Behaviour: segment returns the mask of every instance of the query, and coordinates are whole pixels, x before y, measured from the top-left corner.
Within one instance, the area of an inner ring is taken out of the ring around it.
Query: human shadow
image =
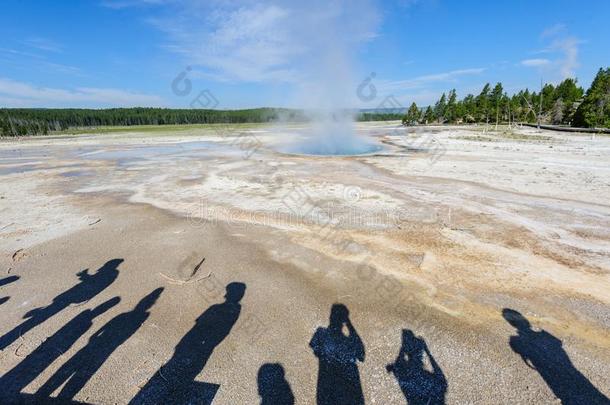
[[[0,287],[18,280],[19,276],[14,275],[12,276],[6,277],[2,279],[0,279]],[[6,302],[11,298],[7,296],[5,297],[0,298],[0,305],[4,304]]]
[[[436,361],[430,352],[424,339],[420,337],[415,336],[411,330],[402,329],[402,342],[400,350],[396,359],[393,363],[386,366],[387,371],[393,373],[406,399],[408,405],[436,405],[445,404],[445,396],[447,388],[447,381],[444,374]],[[424,353],[426,356],[430,370],[427,370],[424,361]]]
[[[65,352],[85,333],[89,330],[92,325],[95,318],[119,303],[120,297],[115,297],[107,301],[92,309],[88,309],[83,311],[67,323],[53,335],[48,338],[15,367],[0,377],[0,385],[3,389],[0,398],[8,403],[15,402],[19,402],[19,392],[28,385],[50,365]]]
[[[295,401],[294,395],[288,382],[285,377],[285,372],[283,366],[278,363],[266,363],[259,368],[257,380],[258,386],[258,392],[261,399],[261,405],[293,405]]]
[[[211,306],[197,318],[194,325],[179,342],[176,346],[173,355],[151,378],[132,400],[130,404],[187,403],[196,403],[211,404],[219,385],[195,381],[195,377],[202,371],[215,349],[229,334],[239,317],[241,310],[240,301],[245,293],[246,285],[238,282],[232,282],[226,286],[225,302]]]
[[[57,398],[69,400],[75,396],[101,367],[117,348],[129,339],[140,327],[150,315],[149,310],[155,303],[162,292],[164,288],[157,288],[145,297],[130,311],[118,315],[105,324],[90,337],[86,346],[81,349],[55,372],[37,391],[36,395],[41,398],[49,398],[58,387],[62,387]]]
[[[324,405],[337,404],[354,405],[364,404],[364,399],[357,362],[363,362],[365,358],[365,349],[362,341],[349,319],[349,312],[346,306],[342,304],[332,304],[328,328],[319,327],[314,334],[309,344],[319,361],[319,366],[317,388],[317,405]],[[347,333],[343,333],[345,328]]]
[[[109,261],[100,268],[92,276],[87,269],[77,273],[80,282],[54,298],[51,304],[45,307],[37,308],[30,311],[24,315],[25,321],[8,332],[0,338],[0,350],[3,350],[28,331],[41,324],[66,308],[70,305],[84,302],[94,297],[114,282],[118,275],[118,267],[123,261],[123,259],[114,259]]]
[[[570,405],[574,404],[610,404],[610,400],[595,387],[591,383],[582,373],[575,368],[562,346],[562,341],[545,330],[537,331],[532,330],[530,322],[518,311],[504,307],[503,316],[508,323],[517,329],[517,335],[511,336],[509,342],[511,349],[520,356],[524,363],[533,370],[537,371],[558,399],[564,404]]]
[[[20,277],[16,275],[12,275],[14,276],[10,276],[0,279],[0,287],[11,283],[17,281]]]

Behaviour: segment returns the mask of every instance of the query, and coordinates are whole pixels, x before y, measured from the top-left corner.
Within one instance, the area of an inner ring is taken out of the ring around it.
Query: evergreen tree
[[[542,115],[545,116],[549,115],[554,105],[557,98],[555,88],[552,84],[545,84],[542,89]]]
[[[508,103],[509,115],[510,121],[513,122],[518,121],[522,121],[523,110],[522,105],[520,99],[523,95],[523,91],[521,91],[513,95]]]
[[[439,122],[443,123],[445,120],[446,105],[447,105],[445,92],[443,93],[441,97],[437,103],[435,104],[434,111],[436,117]]]
[[[434,111],[431,106],[428,106],[424,114],[423,119],[426,124],[427,124],[434,122],[436,119],[436,115],[435,117]]]
[[[475,98],[472,94],[468,94],[464,99],[462,103],[462,109],[460,112],[460,116],[464,122],[468,123],[472,123],[476,122],[476,103]]]
[[[402,120],[402,124],[405,125],[413,125],[419,123],[421,117],[421,113],[415,102],[413,102],[409,108],[406,115],[405,116]]]
[[[577,79],[567,78],[558,85],[555,90],[555,94],[557,98],[562,100],[564,106],[562,124],[570,124],[573,119],[573,116],[579,103],[583,97],[584,91],[581,87],[577,86]]]
[[[500,116],[501,102],[503,94],[503,89],[502,84],[498,82],[495,86],[491,93],[490,98],[490,103],[493,109],[495,116],[496,127],[499,122]]]
[[[600,68],[590,87],[586,93],[583,101],[579,106],[574,116],[574,121],[577,126],[588,127],[610,127],[610,68],[602,69]]]
[[[488,82],[483,88],[479,95],[476,98],[476,105],[475,120],[479,122],[488,122],[489,113],[490,86]]]
[[[448,122],[453,123],[457,120],[457,97],[456,90],[452,89],[449,93],[447,104],[445,108],[445,115],[444,113],[445,118]]]
[[[584,93],[583,89],[577,85],[577,80],[572,78],[567,78],[560,83],[555,89],[555,94],[556,98],[563,98],[564,102],[569,103],[576,102],[582,98]]]

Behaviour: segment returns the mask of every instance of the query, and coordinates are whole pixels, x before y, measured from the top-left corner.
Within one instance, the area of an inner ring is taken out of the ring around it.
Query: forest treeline
[[[144,108],[88,109],[46,109],[42,108],[8,109],[0,109],[0,136],[11,136],[44,135],[73,128],[87,128],[109,126],[164,125],[211,124],[224,123],[229,124],[279,122],[304,122],[311,118],[302,110],[278,108],[264,108],[237,110],[189,109]],[[355,114],[358,121],[373,121],[400,120],[404,114],[395,110],[394,112],[367,112]]]
[[[521,122],[563,125],[588,128],[610,128],[610,68],[599,70],[589,89],[585,92],[577,83],[577,79],[567,78],[557,85],[545,84],[539,93],[526,89],[509,96],[500,82],[495,85],[486,84],[477,96],[470,94],[459,100],[455,90],[444,93],[436,103],[426,108],[420,108],[413,102],[402,118],[403,124],[408,125],[438,123],[502,123]]]
[[[90,109],[44,109],[0,109],[0,135],[7,136],[42,135],[71,128],[79,128],[109,126],[162,125],[209,124],[224,123],[231,124],[250,123],[261,123],[281,120],[291,122],[305,120],[303,112],[296,110],[276,108],[264,108],[236,110],[188,109],[140,108]]]
[[[455,89],[443,95],[434,105],[422,109],[413,102],[406,112],[390,111],[361,112],[357,116],[358,121],[390,120],[401,119],[404,125],[440,123],[501,123],[522,122],[565,125],[590,128],[610,127],[610,68],[599,70],[589,89],[585,92],[575,79],[568,78],[557,85],[545,84],[539,93],[525,89],[508,96],[500,82],[495,85],[486,84],[477,96],[470,94],[459,100]],[[0,136],[42,135],[73,128],[112,126],[209,124],[220,123],[236,124],[241,123],[262,123],[275,121],[298,122],[308,120],[304,111],[291,109],[265,108],[237,110],[139,108],[91,109],[6,109],[0,109]]]

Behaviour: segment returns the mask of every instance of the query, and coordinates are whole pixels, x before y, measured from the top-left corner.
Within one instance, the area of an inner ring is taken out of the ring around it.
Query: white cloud
[[[0,101],[3,107],[66,107],[87,105],[94,107],[121,107],[144,106],[162,106],[163,99],[157,96],[109,88],[99,88],[81,87],[73,89],[63,89],[43,87],[36,87],[30,84],[0,77]]]
[[[4,64],[13,66],[22,70],[28,70],[30,69],[38,71],[52,71],[73,76],[84,76],[84,75],[80,68],[73,66],[52,62],[47,59],[44,55],[8,48],[0,48],[0,58]]]
[[[578,57],[580,40],[573,37],[565,37],[567,38],[556,39],[551,45],[551,49],[561,52],[563,56],[558,62],[559,70],[562,78],[575,77],[575,71],[579,66]]]
[[[563,79],[570,77],[575,77],[576,70],[580,65],[578,59],[579,45],[583,42],[575,37],[568,35],[567,28],[564,24],[557,24],[544,30],[540,36],[541,39],[547,42],[547,47],[534,53],[543,54],[549,58],[531,59],[527,59],[520,62],[522,66],[530,67],[540,69],[550,80]]]
[[[311,72],[311,67],[324,58],[342,57],[342,53],[349,54],[354,46],[375,37],[379,16],[372,4],[372,0],[361,0],[330,2],[315,0],[305,2],[294,0],[274,0],[261,3],[245,0],[200,2],[193,0],[174,2],[168,15],[149,20],[158,28],[166,33],[168,38],[167,49],[183,55],[185,63],[204,69],[208,76],[228,81],[247,82],[303,82]]]
[[[215,27],[204,32],[190,31],[188,25],[185,30],[175,25],[175,21],[164,21],[156,24],[170,34],[173,44],[168,48],[184,55],[189,63],[211,69],[210,73],[226,80],[234,80],[256,82],[268,80],[279,81],[289,81],[295,78],[296,72],[289,66],[290,58],[300,50],[290,44],[287,31],[288,10],[272,5],[255,5],[250,8],[240,8],[229,12],[217,13],[208,23]]]
[[[47,38],[37,37],[33,37],[27,39],[23,41],[27,46],[40,50],[48,52],[59,53],[63,51],[63,46],[56,42],[52,40]]]
[[[424,106],[433,105],[440,97],[440,93],[435,91],[426,90],[422,90],[417,92],[404,94],[397,98],[402,105],[406,107],[410,106],[414,102],[420,107]]]
[[[564,32],[567,28],[566,24],[559,23],[545,29],[541,34],[540,37],[543,38],[552,37]]]
[[[536,59],[530,59],[522,60],[520,63],[521,65],[529,67],[538,67],[545,66],[551,64],[551,61],[547,59],[538,58]]]
[[[478,75],[484,72],[487,68],[468,68],[433,74],[419,76],[411,79],[395,81],[389,81],[381,82],[378,88],[382,93],[388,93],[397,92],[424,87],[433,83],[439,83],[456,82],[459,77],[471,75]]]
[[[377,96],[374,103],[359,99],[355,92],[350,104],[357,108],[371,108],[380,105],[380,108],[391,108],[397,101],[401,108],[407,108],[413,101],[420,106],[432,104],[439,99],[440,95],[447,90],[449,86],[442,88],[445,85],[451,83],[452,87],[459,88],[460,78],[468,76],[478,76],[487,70],[487,68],[467,68],[445,72],[423,75],[404,80],[382,80],[375,78],[371,82],[375,88]],[[462,87],[460,94],[467,94]]]

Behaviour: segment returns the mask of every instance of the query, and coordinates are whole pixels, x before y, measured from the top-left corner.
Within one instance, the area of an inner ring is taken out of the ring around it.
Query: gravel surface
[[[90,403],[207,403],[213,398],[213,404],[292,403],[439,403],[523,404],[538,403],[607,404],[610,393],[610,205],[610,138],[524,129],[494,132],[475,127],[396,129],[395,123],[359,124],[359,131],[385,147],[383,153],[353,157],[312,157],[275,152],[295,127],[222,134],[201,130],[152,135],[137,133],[0,142],[0,402],[71,401]]]

